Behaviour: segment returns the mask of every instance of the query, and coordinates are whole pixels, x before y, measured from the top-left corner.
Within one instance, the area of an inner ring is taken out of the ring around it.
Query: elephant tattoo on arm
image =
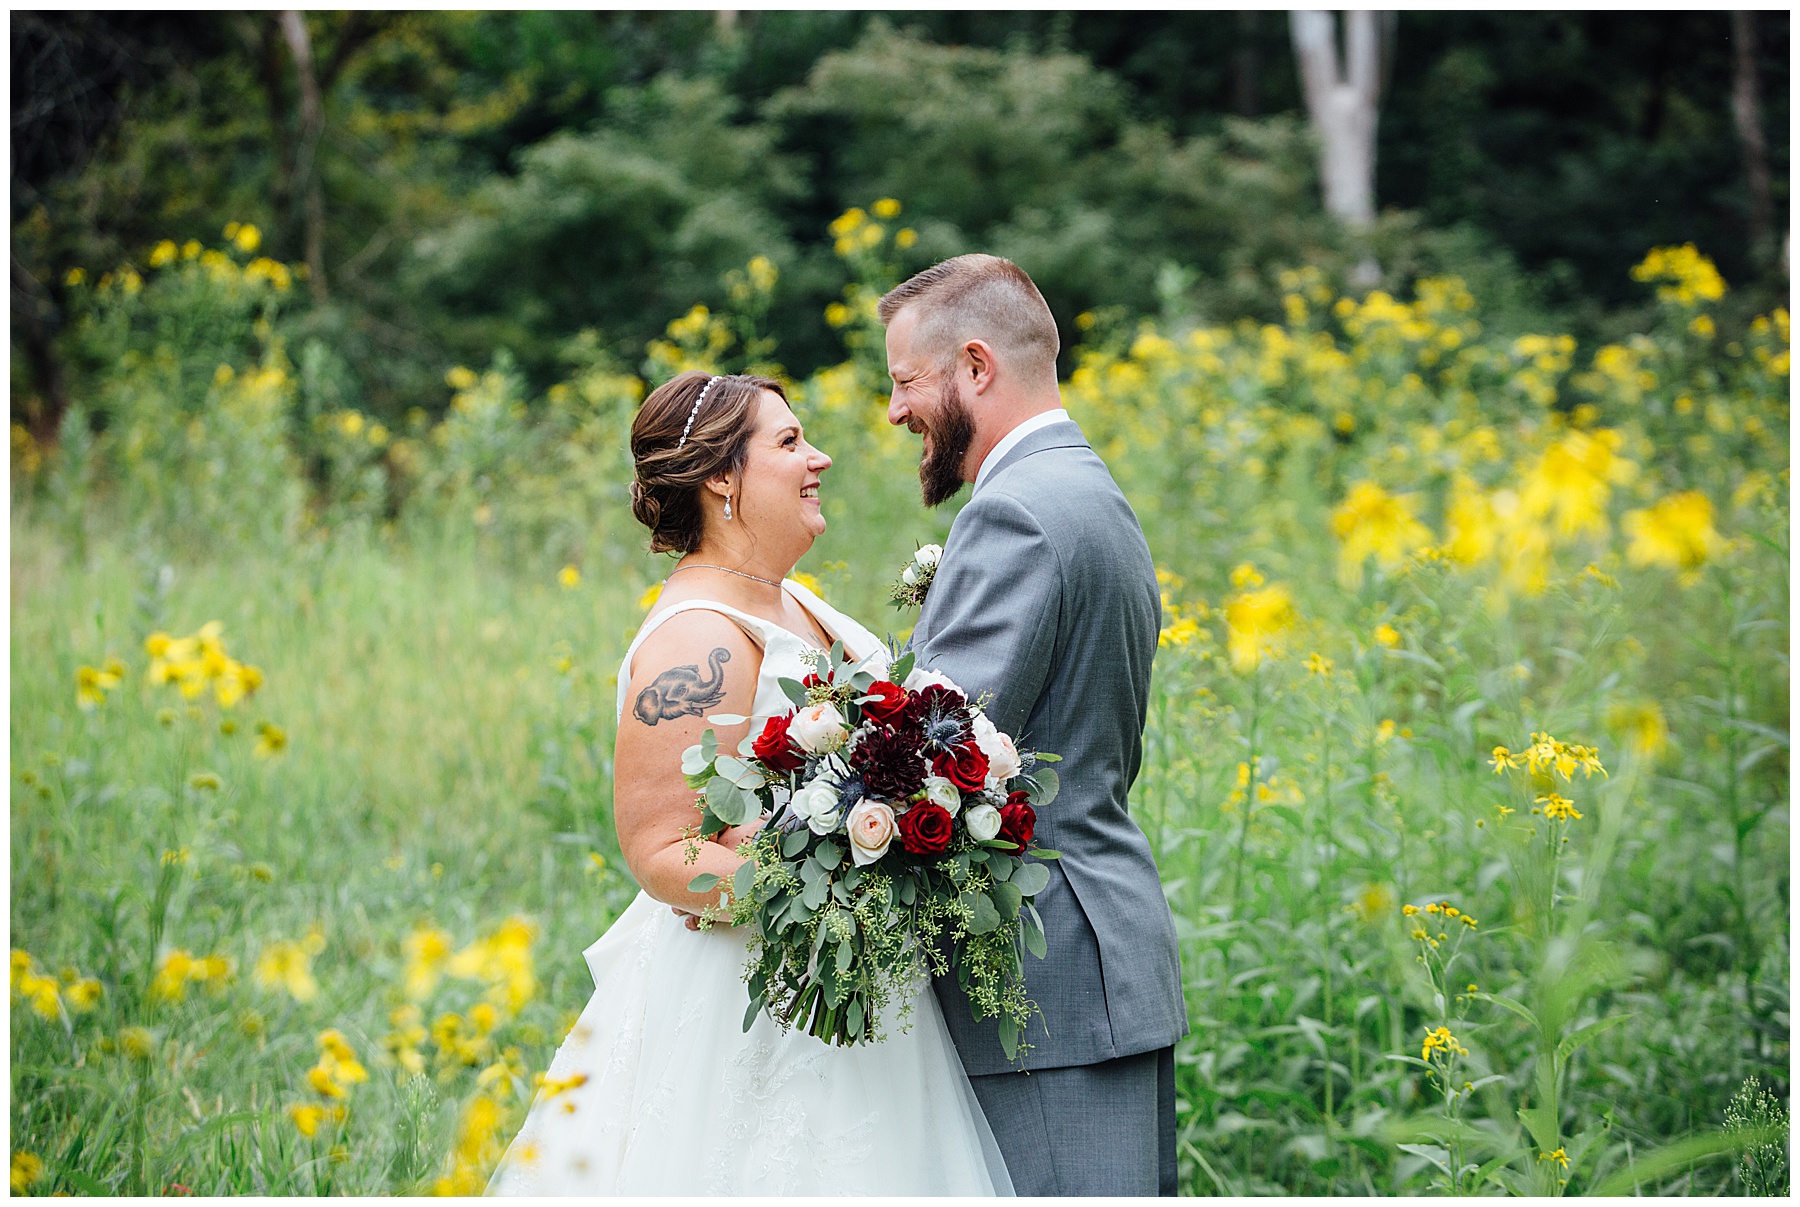
[[[688,716],[698,716],[721,703],[725,694],[723,667],[732,658],[729,650],[717,646],[708,657],[708,677],[702,678],[698,665],[676,667],[662,673],[639,693],[633,707],[635,717],[647,726],[655,726],[659,721]]]

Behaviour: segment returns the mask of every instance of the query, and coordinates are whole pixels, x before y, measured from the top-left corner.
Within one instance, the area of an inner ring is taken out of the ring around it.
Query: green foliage
[[[1463,281],[1425,278],[1400,295],[1340,296],[1317,268],[1276,274],[1280,323],[1143,322],[1093,313],[1063,397],[1131,500],[1164,575],[1164,625],[1133,812],[1149,836],[1176,919],[1192,1033],[1176,1052],[1183,1187],[1206,1193],[1712,1191],[1774,1178],[1764,1108],[1729,1096],[1750,1075],[1780,1083],[1786,1063],[1788,325],[1785,311],[1730,329],[1724,282],[1693,247],[1657,248],[1633,270],[1656,321],[1592,351],[1560,332],[1496,333]],[[559,348],[561,379],[540,392],[506,352],[448,371],[446,414],[383,425],[326,339],[301,342],[296,369],[263,323],[281,297],[276,270],[172,248],[147,275],[116,273],[82,319],[101,431],[79,421],[48,454],[15,430],[13,703],[14,1149],[42,1159],[40,1190],[349,1193],[480,1188],[589,982],[578,955],[632,895],[610,831],[613,668],[664,570],[627,514],[628,427],[648,383],[587,333]],[[828,318],[854,356],[792,386],[809,439],[835,457],[822,504],[830,526],[805,563],[834,604],[881,625],[893,575],[952,518],[918,511],[913,439],[885,423],[869,304],[900,267],[908,208],[868,198],[830,229],[843,246]],[[784,274],[753,258],[720,281],[721,309],[682,306],[645,353],[645,375],[773,360],[763,323]],[[243,673],[153,639],[214,621],[261,670],[256,691]],[[307,509],[269,518],[307,464]],[[334,1030],[367,1067],[358,1083],[324,1037]],[[313,1076],[350,1089],[341,1119]]]

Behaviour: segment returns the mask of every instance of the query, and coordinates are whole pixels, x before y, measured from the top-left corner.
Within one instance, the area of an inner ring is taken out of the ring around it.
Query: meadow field
[[[1785,310],[1740,322],[1714,265],[1692,246],[1649,249],[1633,274],[1660,317],[1621,342],[1586,347],[1557,332],[1495,334],[1462,281],[1425,278],[1404,294],[1340,295],[1317,270],[1284,273],[1284,323],[1147,321],[1088,313],[1064,398],[1139,513],[1165,587],[1164,624],[1134,813],[1150,838],[1179,931],[1191,1033],[1177,1049],[1182,1191],[1191,1195],[1785,1193],[1789,1044],[1789,320]],[[763,335],[775,268],[759,256],[730,277],[730,309],[681,313],[631,367],[577,340],[564,378],[538,393],[501,353],[488,366],[445,365],[445,413],[386,424],[348,404],[318,339],[286,343],[279,320],[295,276],[235,223],[216,247],[169,244],[77,290],[94,388],[48,447],[13,429],[11,548],[11,1179],[15,1194],[478,1193],[592,985],[581,954],[635,894],[610,819],[615,668],[665,569],[628,513],[626,430],[645,389],[685,366],[772,369],[780,351]],[[828,313],[847,359],[793,385],[808,436],[836,459],[822,491],[830,528],[801,567],[834,604],[903,637],[914,617],[885,603],[889,582],[918,544],[943,539],[953,515],[918,507],[913,437],[884,425],[880,331],[871,311],[909,227],[887,199],[832,225],[848,285]]]

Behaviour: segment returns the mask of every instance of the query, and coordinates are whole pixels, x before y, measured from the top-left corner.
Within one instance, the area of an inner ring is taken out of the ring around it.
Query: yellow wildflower
[[[102,983],[93,977],[78,979],[67,988],[66,999],[69,1008],[76,1013],[85,1013],[95,1008],[104,993]]]
[[[36,1156],[28,1152],[18,1152],[12,1155],[10,1166],[10,1189],[13,1194],[23,1194],[38,1181],[42,1174],[42,1161]]]
[[[284,990],[297,1001],[304,1003],[314,1000],[320,989],[311,969],[312,959],[323,946],[322,937],[315,943],[310,935],[307,941],[277,940],[264,949],[255,964],[254,978],[259,987]]]
[[[1314,651],[1306,660],[1304,665],[1310,674],[1316,674],[1322,677],[1329,677],[1335,668],[1332,660]]]
[[[1564,1148],[1560,1147],[1550,1152],[1540,1153],[1538,1159],[1542,1161],[1546,1160],[1558,1162],[1563,1169],[1567,1169],[1569,1165],[1569,1159]]]
[[[1713,509],[1710,500],[1699,491],[1686,491],[1663,499],[1648,509],[1628,511],[1623,517],[1622,525],[1631,542],[1627,550],[1627,559],[1634,567],[1656,565],[1679,569],[1694,569],[1723,550],[1724,542],[1713,526]]]
[[[1684,307],[1693,306],[1703,301],[1718,301],[1726,291],[1724,281],[1711,261],[1697,250],[1694,244],[1689,243],[1678,247],[1668,246],[1652,249],[1643,260],[1631,270],[1632,277],[1641,282],[1660,281],[1656,296],[1661,300],[1674,302]]]
[[[407,996],[418,1000],[428,997],[436,987],[443,973],[443,967],[451,952],[451,935],[427,924],[414,929],[403,942],[403,950],[406,956],[405,989]]]
[[[1365,886],[1356,899],[1353,908],[1365,923],[1372,923],[1393,908],[1394,896],[1392,888],[1385,884],[1370,884]]]
[[[1430,542],[1431,534],[1414,514],[1414,502],[1410,495],[1392,495],[1374,482],[1360,481],[1353,486],[1345,500],[1331,515],[1332,532],[1340,539],[1339,580],[1349,587],[1360,586],[1364,564],[1371,556],[1384,571],[1396,570],[1411,553]]]
[[[1164,628],[1159,632],[1158,643],[1159,648],[1166,648],[1172,646],[1179,647],[1189,645],[1200,633],[1200,626],[1194,618],[1182,615],[1169,626]]]
[[[1253,563],[1243,562],[1232,569],[1230,576],[1231,586],[1239,588],[1248,587],[1259,587],[1263,585],[1265,580]]]
[[[659,582],[651,585],[640,597],[638,601],[638,607],[642,610],[647,610],[655,604],[663,589],[663,584]]]
[[[1243,672],[1255,670],[1266,657],[1278,656],[1285,643],[1285,635],[1295,624],[1296,616],[1290,593],[1284,586],[1277,584],[1257,590],[1243,592],[1227,601],[1224,611],[1228,632],[1227,647],[1234,669]]]
[[[1469,1054],[1447,1027],[1441,1026],[1426,1033],[1423,1041],[1421,1059],[1430,1060],[1433,1052],[1442,1052],[1446,1059],[1453,1055],[1461,1055],[1465,1056]]]
[[[1573,802],[1559,794],[1553,793],[1536,797],[1536,803],[1542,806],[1545,817],[1552,820],[1580,820],[1584,816],[1574,808]]]
[[[122,680],[124,666],[115,658],[108,658],[100,669],[84,665],[77,668],[77,705],[85,711],[105,703],[105,693],[117,687]]]
[[[288,740],[285,731],[280,727],[268,722],[263,722],[258,725],[259,740],[253,750],[253,756],[260,758],[268,758],[279,754],[286,749]]]
[[[1398,645],[1400,641],[1400,633],[1391,625],[1385,622],[1377,626],[1373,633],[1373,639],[1379,645],[1386,648],[1392,648]]]
[[[1605,720],[1609,729],[1623,738],[1640,757],[1654,759],[1666,748],[1669,736],[1668,726],[1660,706],[1653,700],[1643,700],[1632,704],[1615,704],[1608,709]]]
[[[295,1103],[288,1106],[287,1113],[302,1136],[309,1138],[313,1137],[327,1117],[327,1108],[319,1105]]]
[[[148,1061],[154,1053],[157,1041],[155,1035],[149,1030],[141,1026],[132,1026],[121,1030],[119,1037],[119,1045],[128,1057],[137,1060]]]
[[[581,577],[579,569],[572,564],[564,566],[558,573],[557,578],[560,585],[566,589],[572,589],[580,585]]]

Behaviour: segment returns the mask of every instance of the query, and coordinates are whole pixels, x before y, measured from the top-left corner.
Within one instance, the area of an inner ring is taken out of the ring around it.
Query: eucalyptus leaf
[[[754,790],[762,785],[764,781],[761,774],[742,760],[730,755],[720,755],[714,760],[714,765],[719,774],[740,788]]]
[[[804,707],[807,703],[807,690],[799,681],[785,677],[778,677],[778,685],[791,702],[797,707]]]
[[[1010,1016],[1002,1015],[998,1021],[998,1037],[1008,1061],[1016,1058],[1019,1039],[1019,1029],[1017,1024]]]
[[[995,883],[990,892],[996,906],[1003,920],[1011,920],[1017,916],[1022,901],[1020,890],[1015,884],[1007,882]]]
[[[716,887],[721,880],[721,876],[710,873],[702,873],[695,876],[688,885],[688,891],[696,893],[706,893]]]
[[[1011,877],[1008,883],[1020,893],[1028,897],[1034,897],[1048,886],[1051,878],[1049,869],[1041,864],[1028,861],[1018,868]]]
[[[1031,803],[1035,809],[1045,808],[1054,801],[1060,790],[1060,778],[1056,772],[1047,768],[1034,771],[1030,778],[1035,787],[1031,792]]]
[[[808,830],[801,828],[784,835],[781,841],[781,852],[784,858],[792,859],[805,849],[808,838]]]
[[[707,717],[708,721],[713,724],[728,727],[734,726],[746,723],[750,719],[745,716],[734,714],[718,714]]]
[[[973,902],[972,916],[969,926],[970,934],[981,935],[990,933],[998,927],[1003,920],[992,899],[985,893],[976,893]]]
[[[1047,942],[1042,928],[1034,919],[1035,911],[1028,911],[1020,915],[1021,931],[1026,948],[1035,958],[1044,959],[1047,954]]]
[[[893,662],[889,671],[890,681],[901,685],[912,671],[916,661],[916,656],[910,649]]]
[[[720,776],[708,781],[706,792],[707,807],[717,816],[731,826],[745,824],[760,812],[760,801],[754,793],[746,791],[734,784],[727,778]]]

